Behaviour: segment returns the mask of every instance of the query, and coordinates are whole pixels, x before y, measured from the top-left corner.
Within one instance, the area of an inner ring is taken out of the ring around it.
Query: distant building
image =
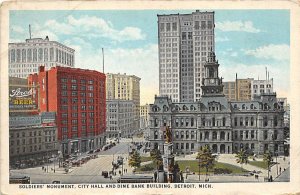
[[[9,159],[10,166],[17,168],[21,168],[27,166],[33,166],[42,164],[47,162],[49,158],[51,158],[58,155],[58,151],[57,128],[55,118],[55,113],[42,113],[41,115],[19,116],[11,116],[9,119],[9,151],[10,161]]]
[[[250,101],[251,99],[251,83],[253,80],[252,78],[248,78],[246,79],[237,79],[236,82],[236,101]]]
[[[194,153],[205,146],[209,146],[213,153],[235,153],[243,149],[252,154],[262,154],[268,151],[275,154],[283,155],[284,151],[284,111],[283,107],[278,101],[275,93],[261,94],[260,100],[251,101],[251,93],[247,92],[250,90],[251,79],[243,79],[240,83],[241,88],[245,88],[245,96],[241,96],[238,100],[229,102],[224,96],[222,79],[218,75],[218,62],[215,58],[214,52],[209,52],[208,59],[204,66],[206,74],[203,80],[202,90],[203,92],[201,101],[185,103],[187,102],[175,103],[167,96],[156,96],[154,103],[150,105],[149,116],[150,114],[150,138],[151,148],[159,149],[163,152],[163,147],[166,137],[165,127],[170,126],[172,133],[172,138],[175,153]],[[244,98],[248,100],[240,100]]]
[[[61,151],[66,154],[85,152],[91,150],[102,147],[105,143],[106,117],[105,79],[105,74],[95,71],[75,68],[63,67],[54,67],[47,71],[42,65],[38,74],[29,75],[28,81],[30,85],[40,85],[39,98],[39,105],[41,112],[56,112],[57,116],[58,140],[61,145]]]
[[[146,104],[141,106],[140,107],[140,128],[143,129],[147,128],[149,125],[149,113],[150,105]]]
[[[158,19],[158,36],[159,58],[159,94],[163,96],[166,95],[171,98],[175,102],[188,102],[199,101],[202,94],[202,80],[205,74],[204,69],[204,65],[207,59],[208,52],[215,50],[215,33],[214,12],[207,12],[209,11],[201,12],[198,10],[189,14],[179,14],[157,15]]]
[[[134,75],[118,74],[107,73],[106,76],[106,99],[109,100],[119,99],[122,100],[132,100],[134,104],[135,108],[134,109],[134,129],[132,130],[138,130],[140,125],[140,78]]]
[[[108,100],[106,101],[107,107],[106,118],[107,129],[106,133],[109,138],[114,137],[116,138],[121,137],[128,137],[132,135],[134,128],[134,111],[135,107],[133,101],[131,100],[120,100],[116,99],[114,100]]]
[[[230,82],[223,82],[224,88],[224,94],[228,101],[236,101],[236,82],[232,81],[228,81]]]
[[[9,46],[9,76],[13,77],[26,78],[31,74],[38,73],[39,66],[45,66],[47,71],[52,67],[60,66],[65,67],[74,67],[75,62],[74,55],[75,50],[60,43],[55,41],[50,41],[47,35],[46,39],[38,38],[34,38],[28,39],[24,42],[14,43],[9,43],[8,48]]]
[[[266,93],[273,93],[273,78],[269,80],[252,80],[251,83],[251,99],[254,100],[258,98],[259,99],[261,94]]]

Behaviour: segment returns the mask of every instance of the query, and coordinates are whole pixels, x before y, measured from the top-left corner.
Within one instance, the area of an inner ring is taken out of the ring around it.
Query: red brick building
[[[106,101],[105,82],[106,78],[105,74],[96,71],[65,67],[54,67],[47,71],[41,66],[38,74],[31,75],[27,78],[30,85],[39,85],[39,107],[41,112],[56,112],[58,133],[58,140],[61,145],[61,151],[65,154],[85,152],[91,150],[102,147],[105,143],[106,117]]]

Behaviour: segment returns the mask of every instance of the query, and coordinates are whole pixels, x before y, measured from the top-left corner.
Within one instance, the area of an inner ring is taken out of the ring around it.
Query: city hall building
[[[39,108],[41,112],[56,112],[57,122],[57,129],[58,141],[61,145],[61,151],[65,154],[86,152],[87,151],[102,147],[105,143],[106,119],[105,81],[106,77],[105,74],[95,71],[75,68],[63,67],[54,67],[47,71],[46,71],[44,66],[41,66],[38,74],[29,75],[28,80],[29,84],[33,86],[39,86]]]
[[[184,102],[178,103],[172,101],[169,96],[155,96],[154,104],[151,104],[149,112],[150,118],[150,135],[151,149],[157,148],[162,151],[165,140],[165,127],[170,126],[172,133],[172,139],[174,146],[174,152],[179,154],[184,153],[186,154],[196,152],[204,146],[208,145],[213,153],[235,153],[242,149],[246,149],[249,153],[262,154],[267,150],[275,154],[283,155],[284,149],[284,126],[283,122],[284,118],[284,111],[283,104],[277,100],[276,93],[261,93],[260,99],[253,101],[228,101],[223,92],[223,84],[222,79],[218,75],[218,62],[215,58],[214,52],[210,52],[204,67],[205,76],[202,80],[202,95],[200,101]]]

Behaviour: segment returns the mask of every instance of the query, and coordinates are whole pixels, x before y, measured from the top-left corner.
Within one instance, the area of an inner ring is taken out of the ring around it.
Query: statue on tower
[[[171,143],[172,141],[172,135],[171,130],[169,126],[167,126],[166,129],[166,143]]]

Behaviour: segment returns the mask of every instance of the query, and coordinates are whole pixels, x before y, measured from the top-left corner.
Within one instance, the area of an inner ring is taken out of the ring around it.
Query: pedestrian
[[[285,161],[285,157],[283,157],[284,162]]]
[[[110,175],[110,180],[112,180],[112,175]]]
[[[279,171],[281,174],[281,168],[280,166]]]
[[[154,175],[154,182],[157,182],[157,172],[155,170]]]
[[[119,175],[121,175],[121,170],[119,170]]]
[[[55,174],[55,170],[54,168],[54,172]]]

